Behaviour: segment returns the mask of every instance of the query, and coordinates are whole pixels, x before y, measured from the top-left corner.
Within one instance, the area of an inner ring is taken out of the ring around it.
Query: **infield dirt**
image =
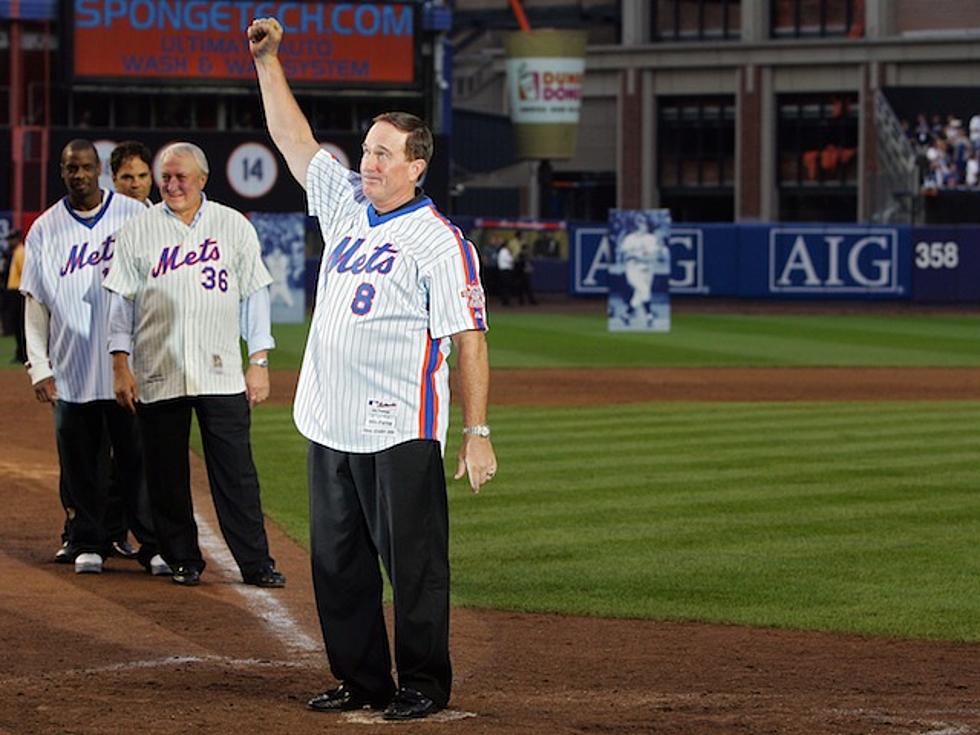
[[[0,371],[0,411],[6,431],[0,469],[0,571],[4,583],[0,592],[0,733],[374,733],[635,733],[701,734],[980,733],[980,646],[709,625],[581,618],[454,609],[452,635],[456,681],[451,713],[429,721],[407,725],[357,724],[350,718],[308,712],[304,700],[331,684],[319,641],[306,551],[269,523],[271,549],[290,584],[272,592],[246,587],[217,563],[224,545],[217,543],[201,587],[187,589],[145,574],[135,563],[112,559],[102,575],[80,575],[52,561],[62,518],[57,489],[58,472],[50,409],[34,401],[23,373]],[[493,403],[576,403],[651,400],[719,400],[980,399],[978,371],[727,370],[497,371],[493,377]],[[217,529],[201,462],[192,458],[195,507],[206,524]],[[275,400],[288,400],[296,375],[274,374]]]

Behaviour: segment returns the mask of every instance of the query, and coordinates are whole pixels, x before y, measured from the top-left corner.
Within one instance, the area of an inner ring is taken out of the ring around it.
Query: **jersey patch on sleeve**
[[[469,283],[464,289],[460,291],[460,296],[465,299],[469,309],[474,310],[479,310],[484,308],[486,303],[486,299],[483,287],[478,283]]]

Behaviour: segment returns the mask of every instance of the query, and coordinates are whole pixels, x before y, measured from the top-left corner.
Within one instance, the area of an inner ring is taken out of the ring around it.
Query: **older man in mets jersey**
[[[203,151],[191,143],[174,143],[162,152],[160,188],[163,200],[120,230],[118,256],[103,286],[115,294],[111,304],[109,348],[113,355],[116,400],[138,416],[145,443],[146,472],[154,522],[163,556],[173,569],[172,581],[182,585],[198,585],[204,567],[191,500],[188,449],[191,414],[195,411],[200,425],[208,476],[221,529],[246,584],[279,588],[286,582],[269,555],[257,475],[250,447],[250,407],[269,397],[268,350],[272,348],[268,287],[271,279],[262,261],[256,230],[240,212],[207,199],[203,192],[209,168]],[[246,337],[250,357],[248,371],[243,375],[239,335]]]
[[[446,706],[450,696],[448,518],[443,460],[449,399],[446,359],[452,345],[457,349],[464,427],[456,478],[467,474],[474,492],[495,474],[496,462],[486,421],[489,372],[484,332],[487,327],[476,250],[417,187],[432,153],[432,135],[421,120],[404,112],[379,115],[364,140],[359,174],[347,170],[318,145],[289,88],[277,54],[283,29],[275,19],[258,19],[248,29],[269,131],[295,178],[306,188],[309,212],[318,218],[326,249],[320,266],[317,300],[294,405],[294,419],[301,433],[310,439],[309,462],[312,564],[317,605],[331,671],[341,685],[312,699],[308,705],[318,712],[380,707],[386,720],[422,718]],[[396,690],[382,610],[379,554],[394,589]]]
[[[62,473],[62,500],[70,517],[64,560],[74,559],[76,572],[100,572],[111,543],[106,527],[107,487],[100,477],[100,456],[105,446],[104,434],[107,430],[121,481],[127,492],[136,492],[142,483],[142,457],[134,420],[114,402],[111,362],[105,350],[109,298],[100,285],[117,252],[116,233],[123,223],[145,210],[138,201],[99,188],[100,161],[92,142],[74,139],[64,148],[59,166],[68,194],[40,216],[28,233],[24,272],[20,287],[26,298],[28,369],[37,400],[54,404],[57,444]],[[141,561],[151,570],[166,570],[149,541],[141,551]]]

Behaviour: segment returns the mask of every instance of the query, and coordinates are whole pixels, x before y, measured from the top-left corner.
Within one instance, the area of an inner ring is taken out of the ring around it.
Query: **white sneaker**
[[[154,576],[160,576],[171,575],[172,571],[170,567],[160,555],[156,554],[149,560],[149,572]]]
[[[82,573],[102,573],[103,559],[99,554],[90,552],[79,554],[75,560],[75,571],[77,574]]]

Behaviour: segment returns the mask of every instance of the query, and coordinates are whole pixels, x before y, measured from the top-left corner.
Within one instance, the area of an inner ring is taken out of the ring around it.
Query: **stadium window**
[[[864,21],[865,5],[864,0],[773,0],[770,6],[771,18],[771,38],[827,37],[845,37],[858,38],[864,36]]]
[[[741,5],[740,0],[657,0],[652,6],[652,39],[664,41],[717,40],[721,39],[736,40],[740,37]]]
[[[828,207],[826,217],[815,217],[836,221],[853,221],[852,211],[856,213],[858,156],[858,106],[856,93],[780,95],[777,101],[777,177],[780,193],[780,218],[789,221],[812,220],[821,207]]]
[[[678,221],[731,221],[734,209],[735,111],[733,96],[658,97],[657,170],[661,200],[677,210]]]

